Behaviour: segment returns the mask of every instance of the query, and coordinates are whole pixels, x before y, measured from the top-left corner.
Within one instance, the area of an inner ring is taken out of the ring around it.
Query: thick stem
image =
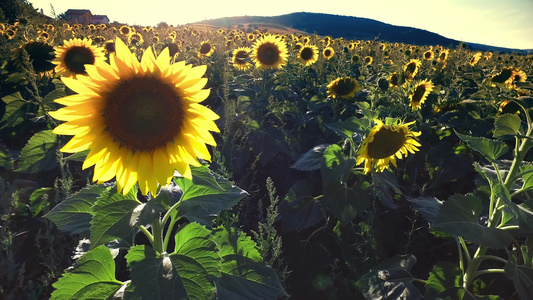
[[[154,241],[153,244],[154,250],[155,250],[159,253],[163,253],[164,248],[163,245],[163,234],[160,217],[156,217],[154,221],[152,226],[153,232]]]

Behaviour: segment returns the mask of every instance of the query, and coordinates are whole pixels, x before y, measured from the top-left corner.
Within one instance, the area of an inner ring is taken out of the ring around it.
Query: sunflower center
[[[248,58],[247,52],[240,50],[242,51],[238,51],[235,56],[235,62],[238,64],[246,64],[246,61],[244,59]]]
[[[327,49],[324,51],[324,55],[327,57],[331,56],[331,50]]]
[[[94,64],[95,60],[95,57],[91,49],[85,47],[79,46],[74,46],[69,48],[65,54],[64,59],[65,64],[68,69],[72,72],[76,74],[86,74],[84,64]]]
[[[425,85],[421,85],[417,87],[412,97],[412,101],[415,102],[420,102],[422,99],[426,91],[426,89]]]
[[[352,80],[348,79],[341,79],[333,89],[335,93],[336,94],[340,96],[347,95],[351,93],[355,88],[356,86],[354,82]]]
[[[415,63],[411,63],[407,65],[407,68],[406,68],[409,73],[414,73],[416,70],[416,65]]]
[[[375,133],[373,141],[368,144],[368,157],[376,159],[381,159],[389,157],[393,155],[398,151],[399,151],[404,144],[406,137],[403,131],[401,130],[398,131],[393,129],[387,125],[383,125],[380,130]]]
[[[200,53],[202,54],[206,54],[210,52],[212,47],[211,46],[209,43],[205,43],[201,45],[200,49]]]
[[[307,61],[313,58],[314,55],[313,50],[312,48],[305,48],[303,49],[302,50],[300,56],[303,60]]]
[[[278,61],[280,57],[280,53],[276,45],[272,43],[266,43],[258,47],[257,54],[257,58],[262,64],[267,65],[273,65]]]
[[[182,126],[183,112],[180,101],[181,97],[175,87],[156,78],[148,77],[139,77],[121,81],[106,97],[106,105],[103,116],[108,130],[114,139],[133,150],[142,151],[152,151],[164,146],[178,134]]]

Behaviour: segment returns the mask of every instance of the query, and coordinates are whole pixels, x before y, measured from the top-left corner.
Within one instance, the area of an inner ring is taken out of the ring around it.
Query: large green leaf
[[[13,93],[15,94],[2,97],[2,101],[6,104],[5,108],[5,112],[0,124],[2,124],[2,128],[9,127],[13,127],[23,122],[26,112],[26,108],[25,104],[28,102],[21,96],[20,92]]]
[[[104,300],[108,299],[112,299],[114,294],[120,289],[123,283],[115,279],[115,263],[109,249],[104,246],[100,246],[93,249],[82,256],[76,263],[73,269],[66,272],[62,276],[57,282],[52,285],[56,290],[51,294],[51,300],[89,299],[94,300],[100,299]]]
[[[504,142],[500,141],[492,140],[485,138],[481,137],[477,137],[465,135],[455,132],[456,134],[462,141],[466,142],[469,147],[474,150],[479,152],[485,156],[489,161],[494,162],[502,155],[508,151],[508,146]]]
[[[5,146],[0,144],[0,168],[5,168],[3,169],[11,170],[13,167],[13,159],[9,151]]]
[[[127,245],[131,244],[133,237],[138,229],[135,227],[136,219],[133,214],[137,207],[143,204],[136,200],[137,190],[135,186],[126,196],[118,192],[115,186],[110,192],[105,194],[99,198],[93,207],[93,216],[90,231],[91,248],[116,240],[126,243]]]
[[[20,162],[18,168],[14,171],[28,173],[37,173],[42,171],[46,171],[58,166],[57,153],[59,149],[56,135],[52,133],[52,130],[44,130],[33,135],[22,150],[19,158]]]
[[[462,287],[462,277],[463,275],[461,269],[457,265],[450,262],[440,262],[435,264],[432,269],[426,282],[426,288],[425,299],[434,299],[441,293],[450,288],[458,287]]]
[[[411,204],[412,207],[422,214],[423,218],[430,224],[434,223],[436,217],[441,207],[443,202],[435,197],[420,197],[414,199],[407,197],[407,199]]]
[[[367,299],[381,299],[385,300],[402,299],[421,299],[421,295],[419,290],[412,283],[415,279],[410,273],[411,269],[416,262],[416,258],[411,255],[403,257],[396,257],[382,263],[372,269],[357,281],[357,285]]]
[[[323,144],[315,146],[301,156],[291,167],[292,168],[302,171],[308,171],[317,170],[321,168],[321,164],[323,155],[325,150],[328,146],[327,144]]]
[[[191,221],[194,221],[206,226],[210,226],[213,218],[217,216],[220,211],[230,209],[249,193],[232,184],[231,182],[212,172],[205,166],[200,168],[192,168],[193,181],[180,177],[173,180],[183,191],[180,205],[177,214],[178,217],[184,217]],[[202,184],[194,184],[194,177],[204,178]],[[206,177],[210,177],[216,182],[216,186],[213,182],[206,184]]]
[[[514,250],[510,252],[509,258],[505,267],[505,273],[508,278],[512,280],[515,287],[517,293],[521,299],[530,299],[533,294],[533,270],[532,266],[518,265],[518,252]]]
[[[402,194],[396,177],[394,173],[389,170],[382,172],[371,172],[373,187],[372,191],[376,197],[386,206],[392,209],[398,208],[398,205],[394,201],[391,194],[390,190],[392,190],[395,194],[400,195]]]
[[[332,130],[341,137],[344,138],[351,138],[354,134],[355,133],[361,130],[362,126],[361,122],[358,118],[354,117],[351,117],[343,121],[335,123],[325,124],[326,127]]]
[[[61,229],[74,234],[80,234],[89,235],[90,231],[92,216],[93,212],[92,207],[100,196],[104,196],[109,190],[102,185],[94,185],[84,188],[71,196],[70,196],[56,206],[44,216],[50,220]]]
[[[347,187],[344,185],[339,183],[337,184],[331,184],[324,188],[324,201],[329,211],[339,220],[342,225],[345,225],[352,221],[358,214],[364,211],[370,202],[370,197],[368,192],[357,186]]]
[[[507,216],[507,219],[513,218],[520,227],[520,229],[530,234],[533,233],[533,212],[528,207],[523,204],[519,205],[513,202],[512,202],[510,193],[505,186],[500,183],[497,183],[492,186],[492,193],[497,197],[501,198],[504,202],[506,206],[504,212],[511,216]]]
[[[308,180],[303,180],[298,182],[292,187],[290,189],[279,205],[280,227],[285,231],[302,230],[314,225],[321,221],[325,216],[323,208],[311,193],[312,185]]]
[[[355,158],[346,158],[342,155],[341,148],[339,145],[334,144],[327,147],[324,153],[322,161],[322,177],[324,186],[331,184],[335,184],[343,181],[343,179],[347,173],[351,170],[355,163]]]
[[[213,231],[212,239],[217,243],[218,253],[222,259],[221,276],[216,281],[217,299],[224,299],[233,300],[244,299],[277,299],[280,297],[288,296],[284,290],[280,282],[274,269],[264,265],[256,244],[250,237],[232,228],[219,227]]]
[[[478,223],[482,208],[481,200],[472,194],[466,195],[454,195],[444,202],[437,215],[432,225],[434,229],[450,234],[462,237],[472,242],[491,248],[501,249],[507,246],[512,240],[512,236],[510,232],[503,230],[482,225]]]
[[[506,135],[513,135],[517,134],[520,127],[521,120],[519,116],[515,114],[503,114],[495,119],[495,129],[492,137],[500,137]]]

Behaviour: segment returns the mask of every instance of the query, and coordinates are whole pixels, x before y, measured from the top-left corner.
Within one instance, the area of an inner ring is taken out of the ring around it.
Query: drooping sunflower
[[[132,28],[128,27],[130,26],[124,25],[119,28],[119,30],[120,34],[124,36],[128,36],[133,32]]]
[[[201,42],[198,52],[198,56],[200,57],[207,56],[205,57],[211,56],[214,52],[215,48],[208,40]]]
[[[394,72],[388,77],[389,87],[399,87],[400,77],[397,72]]]
[[[333,48],[331,47],[326,47],[326,48],[322,50],[324,51],[322,53],[324,58],[328,60],[332,58],[333,57],[335,52]]]
[[[85,39],[73,39],[64,41],[64,46],[55,47],[56,58],[51,62],[56,64],[56,74],[75,78],[79,75],[87,75],[85,65],[90,64],[94,64],[98,61],[104,61],[104,48],[92,45],[92,40]]]
[[[426,79],[418,83],[413,90],[409,98],[410,102],[409,106],[411,106],[413,111],[416,110],[421,109],[421,104],[423,104],[427,98],[429,94],[433,91],[434,85],[431,80]]]
[[[319,55],[319,51],[317,46],[310,44],[305,44],[305,46],[302,46],[298,54],[298,57],[304,66],[309,66],[313,64],[318,61]]]
[[[39,74],[43,74],[52,70],[56,67],[51,61],[55,58],[54,51],[54,47],[46,43],[38,41],[30,41],[23,44],[18,48],[14,50],[11,56],[15,66],[19,69],[23,67],[23,52],[26,51],[29,57],[30,61],[35,73]]]
[[[367,173],[373,170],[381,172],[388,168],[391,162],[396,168],[396,158],[400,159],[408,156],[408,153],[414,154],[418,149],[421,146],[417,139],[421,132],[410,131],[409,126],[416,122],[393,124],[384,124],[380,119],[373,120],[376,124],[368,135],[363,141],[357,152],[358,157],[356,161],[356,165],[364,163],[364,172]]]
[[[328,89],[327,93],[334,99],[338,97],[346,99],[353,98],[357,92],[361,91],[361,87],[355,78],[348,77],[340,77],[329,83],[327,87]]]
[[[248,47],[240,47],[236,49],[233,52],[232,62],[234,67],[239,70],[245,70],[249,69],[252,65],[248,60],[250,59],[250,54],[252,51],[252,49]]]
[[[410,81],[412,81],[418,72],[420,67],[422,65],[420,60],[418,59],[412,59],[405,65],[404,70],[405,74],[406,72],[406,79]]]
[[[253,46],[252,56],[252,60],[255,62],[256,68],[265,70],[268,69],[272,69],[281,68],[287,64],[288,51],[287,48],[286,43],[282,41],[279,37],[271,35],[266,35],[258,39],[257,39]]]
[[[503,68],[499,73],[495,75],[491,78],[491,82],[494,83],[500,83],[507,86],[511,87],[513,83],[513,73],[514,71],[512,67],[506,67],[508,68]],[[494,84],[492,85],[495,86]]]
[[[433,60],[435,55],[433,51],[431,50],[427,50],[429,51],[424,52],[423,56],[425,60]]]
[[[109,181],[115,176],[118,190],[125,194],[138,182],[142,194],[150,192],[155,196],[159,184],[164,185],[171,181],[175,170],[188,179],[192,178],[190,165],[200,166],[198,158],[210,160],[211,156],[205,144],[216,145],[210,131],[220,131],[214,121],[220,117],[209,109],[199,103],[206,99],[211,91],[203,88],[208,80],[202,77],[206,70],[206,66],[193,67],[182,62],[171,64],[168,50],[164,49],[156,59],[150,46],[144,53],[140,63],[120,38],[116,38],[116,55],[110,55],[110,65],[104,62],[98,62],[94,65],[86,65],[88,76],[80,76],[76,79],[62,77],[63,83],[78,94],[57,99],[56,102],[67,106],[49,113],[52,117],[66,122],[56,127],[53,132],[57,134],[74,136],[60,151],[70,153],[91,149],[83,164],[84,169],[94,166],[93,180],[99,183]]]
[[[476,52],[478,53],[475,53],[473,57],[471,59],[469,63],[472,66],[478,65],[477,64],[482,56],[482,53],[480,52]]]
[[[525,72],[522,70],[515,69],[514,71],[513,69],[512,80],[514,82],[524,82],[527,80],[527,76]]]
[[[369,65],[372,64],[373,60],[374,59],[370,56],[366,56],[364,59],[365,64]]]

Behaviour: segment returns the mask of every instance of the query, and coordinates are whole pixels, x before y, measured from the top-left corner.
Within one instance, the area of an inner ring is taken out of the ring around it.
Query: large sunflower
[[[233,65],[236,69],[241,70],[246,70],[252,66],[252,65],[249,61],[248,63],[250,52],[251,54],[252,49],[247,47],[239,47],[233,51],[233,55],[232,59]]]
[[[379,172],[383,171],[388,167],[391,162],[396,168],[396,158],[400,159],[404,156],[407,157],[409,152],[413,154],[421,146],[417,139],[421,132],[410,131],[409,126],[415,122],[386,125],[379,119],[374,120],[376,124],[367,137],[363,141],[357,152],[358,157],[356,163],[358,165],[364,162],[364,172],[367,173],[373,169]]]
[[[265,70],[268,69],[272,69],[281,68],[287,64],[288,51],[287,48],[286,43],[282,41],[279,37],[271,35],[266,35],[258,39],[257,39],[253,46],[252,59],[255,63],[257,68]]]
[[[511,87],[513,83],[513,75],[515,75],[515,69],[514,71],[512,67],[506,67],[508,68],[503,68],[499,73],[495,75],[491,78],[491,82],[494,83],[500,83],[506,86]],[[495,86],[494,84],[492,85]]]
[[[198,52],[198,56],[200,57],[207,56],[207,57],[212,55],[214,52],[215,48],[208,40],[201,42]]]
[[[357,92],[361,91],[361,87],[356,79],[349,77],[342,77],[335,80],[328,84],[327,89],[328,87],[328,94],[333,98],[337,98],[337,97],[346,99],[353,98]]]
[[[20,69],[24,67],[23,62],[23,52],[26,51],[29,57],[29,59],[35,72],[41,75],[54,69],[55,65],[50,62],[55,58],[54,52],[54,48],[50,45],[46,43],[38,41],[30,41],[23,44],[18,48],[14,50],[11,56],[16,67]]]
[[[335,52],[333,48],[331,47],[326,47],[326,48],[322,50],[324,51],[322,53],[325,59],[329,60],[330,59],[333,57]]]
[[[68,41],[64,40],[64,46],[59,46],[55,48],[56,58],[51,62],[57,65],[55,68],[58,75],[76,78],[77,75],[87,75],[85,65],[90,64],[94,64],[98,61],[104,61],[104,48],[92,45],[92,40],[82,39],[72,39]]]
[[[63,77],[63,82],[77,94],[58,99],[56,102],[67,106],[49,114],[55,118],[66,122],[56,127],[53,133],[74,136],[60,151],[73,153],[90,149],[83,165],[84,169],[94,165],[94,180],[100,183],[116,178],[117,188],[126,195],[137,181],[143,194],[150,192],[155,195],[158,185],[168,184],[172,178],[175,170],[188,179],[192,177],[189,165],[199,165],[198,158],[210,160],[211,156],[205,144],[216,145],[210,131],[220,131],[214,122],[219,116],[199,103],[207,98],[211,91],[203,88],[208,80],[202,77],[206,70],[206,66],[193,67],[182,62],[171,64],[169,52],[166,47],[156,59],[150,46],[145,52],[140,63],[121,40],[117,38],[115,43],[116,47],[116,55],[110,55],[110,65],[102,62],[86,66],[88,76],[80,76],[76,79]]]
[[[309,44],[305,44],[300,50],[298,54],[299,59],[305,66],[309,66],[315,63],[318,59],[319,55],[319,51],[317,46]]]
[[[410,102],[409,106],[411,106],[413,110],[417,110],[421,108],[421,104],[423,104],[427,98],[429,94],[433,91],[434,85],[431,80],[425,80],[420,82],[416,85],[411,94],[409,98]]]

